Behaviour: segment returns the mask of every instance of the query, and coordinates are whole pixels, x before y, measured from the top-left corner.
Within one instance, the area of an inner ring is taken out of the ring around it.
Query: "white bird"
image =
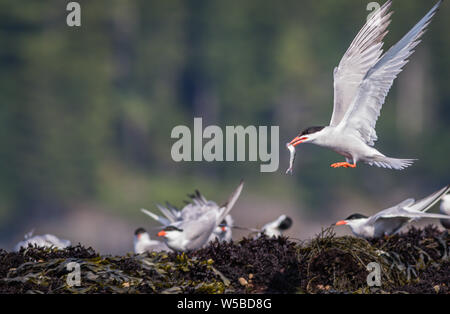
[[[31,233],[26,234],[24,240],[17,243],[14,249],[17,253],[22,248],[28,248],[29,245],[39,247],[52,247],[60,249],[66,248],[72,244],[69,240],[60,239],[54,235],[50,234],[32,236],[33,232],[29,232]]]
[[[426,213],[426,211],[439,201],[450,189],[450,185],[447,186],[419,201],[410,198],[392,207],[381,211],[374,215],[369,217],[359,214],[354,214],[345,219],[340,221],[335,224],[336,226],[345,225],[349,226],[352,231],[356,236],[366,238],[379,238],[385,236],[390,236],[395,234],[400,231],[401,228],[411,222],[422,218],[445,219],[450,221],[450,216],[439,214]]]
[[[215,228],[208,241],[208,242],[212,242],[216,240],[216,239],[220,242],[228,242],[232,240],[232,228],[234,224],[233,217],[232,219],[231,215],[227,215],[220,225]]]
[[[220,210],[220,206],[216,202],[206,199],[197,189],[194,194],[188,196],[191,198],[191,202],[184,206],[182,210],[179,210],[174,206],[166,202],[166,207],[157,204],[158,209],[165,217],[159,216],[145,209],[141,209],[141,211],[155,220],[164,226],[166,226],[181,221],[194,220],[201,216],[208,211],[216,211]],[[221,223],[216,227],[207,242],[211,242],[217,239],[220,241],[230,241],[232,238],[232,232],[233,220],[231,215],[227,215]]]
[[[450,194],[443,196],[440,206],[440,212],[445,215],[450,215]],[[443,219],[442,218],[441,223],[446,229],[450,229],[450,220]]]
[[[134,250],[135,254],[141,254],[145,252],[151,252],[172,251],[168,248],[166,244],[162,242],[154,240],[151,240],[150,236],[147,231],[143,228],[139,228],[135,231],[134,238]]]
[[[243,187],[243,180],[235,190],[226,203],[216,209],[205,210],[202,214],[190,214],[193,212],[188,212],[185,219],[171,223],[158,233],[158,236],[164,237],[166,244],[172,249],[176,251],[184,251],[198,249],[207,244],[215,229],[222,223],[233,207],[241,192]]]
[[[358,161],[361,161],[372,166],[401,170],[412,165],[414,159],[399,159],[387,157],[373,147],[378,138],[375,130],[376,124],[386,97],[395,79],[405,66],[425,31],[443,0],[441,0],[398,42],[383,54],[383,39],[388,32],[386,30],[391,21],[392,12],[388,12],[392,1],[387,1],[366,23],[357,35],[344,55],[338,66],[334,70],[334,107],[330,125],[323,127],[310,127],[303,131],[289,143],[288,147],[291,151],[291,161],[293,152],[291,148],[303,143],[312,143],[332,150],[345,157],[347,161],[331,164],[332,168],[345,167],[355,168]],[[290,168],[287,172],[293,172]]]
[[[277,237],[281,236],[283,232],[289,229],[292,225],[292,219],[286,215],[282,215],[274,221],[270,222],[266,224],[261,228],[261,232],[269,237]]]

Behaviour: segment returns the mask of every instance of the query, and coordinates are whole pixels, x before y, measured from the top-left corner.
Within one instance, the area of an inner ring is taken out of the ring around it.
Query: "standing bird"
[[[232,219],[231,215],[227,215],[220,225],[215,228],[208,241],[209,242],[215,241],[216,239],[220,242],[228,242],[232,240],[232,228],[234,224],[233,217]]]
[[[354,214],[345,219],[340,221],[335,224],[337,226],[346,225],[350,227],[352,231],[356,236],[369,239],[372,238],[379,238],[385,236],[390,236],[395,234],[400,231],[401,228],[413,221],[423,218],[445,219],[450,222],[450,216],[438,214],[426,213],[426,211],[439,201],[450,189],[450,185],[449,185],[417,202],[411,198],[404,201],[390,208],[381,211],[374,215],[369,217],[359,214]]]
[[[216,228],[222,223],[233,207],[239,197],[243,187],[243,180],[232,194],[224,205],[209,209],[200,214],[194,214],[188,211],[183,219],[172,223],[159,232],[158,236],[163,237],[167,245],[172,249],[176,251],[185,251],[198,249],[207,244]]]
[[[331,149],[346,158],[346,162],[333,163],[332,168],[347,167],[355,168],[358,161],[362,161],[372,166],[401,170],[412,165],[414,159],[399,159],[387,157],[373,147],[378,138],[375,129],[376,123],[381,111],[382,106],[394,80],[401,71],[416,47],[420,43],[420,39],[442,2],[440,1],[398,42],[383,54],[383,40],[388,31],[386,30],[391,21],[392,12],[388,12],[392,2],[389,0],[369,19],[357,35],[344,55],[338,66],[334,70],[334,107],[332,117],[329,126],[311,127],[303,131],[288,144],[292,161],[295,153],[294,147],[302,143],[310,143]],[[292,173],[292,167],[287,171]]]
[[[139,228],[135,231],[134,238],[134,250],[135,254],[141,254],[145,252],[151,252],[172,251],[168,248],[166,244],[162,242],[154,240],[151,240],[150,236],[147,231],[143,228]]]
[[[440,212],[445,215],[450,215],[450,193],[449,195],[445,195],[442,199],[440,206]],[[450,229],[450,220],[444,219],[443,220],[442,218],[441,223],[446,229]]]

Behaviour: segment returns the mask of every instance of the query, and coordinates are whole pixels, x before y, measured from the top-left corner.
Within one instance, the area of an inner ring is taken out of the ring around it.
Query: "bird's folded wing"
[[[357,93],[358,88],[367,72],[379,59],[382,53],[383,40],[388,31],[385,31],[391,22],[390,18],[393,12],[388,12],[392,1],[387,1],[378,11],[374,13],[359,32],[340,61],[339,66],[334,69],[334,106],[330,126],[337,126],[344,116],[351,104]]]
[[[439,1],[402,39],[384,54],[381,58],[367,73],[358,89],[357,95],[353,100],[351,105],[338,127],[343,127],[346,131],[351,132],[358,136],[367,144],[373,146],[377,138],[375,128],[382,106],[395,78],[402,71],[403,67],[408,61],[408,57],[414,52],[414,48],[420,43],[420,39],[442,1]]]
[[[382,215],[379,216],[378,219],[383,218],[409,218],[413,219],[420,218],[424,218],[445,219],[450,219],[449,215],[436,214],[423,212],[415,212],[403,209],[400,209],[393,213],[386,213]]]

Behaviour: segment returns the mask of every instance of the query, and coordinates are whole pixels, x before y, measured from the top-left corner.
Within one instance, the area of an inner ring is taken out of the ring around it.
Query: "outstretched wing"
[[[391,5],[391,1],[387,1],[378,11],[374,13],[359,32],[344,55],[339,64],[334,70],[334,106],[330,126],[337,126],[344,116],[347,110],[350,106],[357,93],[358,88],[367,72],[379,59],[382,53],[383,40],[388,31],[385,31],[391,22],[390,18],[393,12],[388,12]]]
[[[425,212],[437,203],[440,199],[444,197],[446,193],[450,191],[450,185],[448,185],[426,197],[414,203],[404,207],[406,209],[409,211],[416,211]]]
[[[420,39],[443,0],[441,0],[396,44],[387,51],[381,58],[367,73],[358,89],[357,95],[353,100],[351,105],[338,127],[342,127],[358,136],[367,144],[373,146],[377,138],[375,128],[382,106],[394,80],[401,71],[414,51],[414,48],[420,43]]]

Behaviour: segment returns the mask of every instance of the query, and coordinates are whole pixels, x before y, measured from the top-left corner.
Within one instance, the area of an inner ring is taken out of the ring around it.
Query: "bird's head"
[[[311,142],[318,138],[318,137],[322,135],[322,132],[325,127],[321,126],[315,127],[310,127],[300,132],[298,136],[293,139],[289,144],[294,146],[294,147],[302,143]]]
[[[170,241],[170,240],[174,240],[180,238],[182,235],[183,234],[183,230],[175,226],[171,225],[170,225],[168,226],[167,226],[157,234],[159,238],[160,237],[163,237]]]
[[[364,222],[368,219],[368,217],[361,214],[356,213],[351,215],[344,220],[341,220],[335,223],[336,226],[339,226],[346,225],[352,228],[359,224],[363,223]]]
[[[279,229],[283,231],[287,230],[292,226],[293,222],[291,218],[285,215],[282,215],[281,217],[280,215],[278,229]]]
[[[227,215],[222,221],[214,230],[214,234],[215,234],[220,237],[224,237],[229,233],[231,233],[231,229],[233,225],[233,220],[231,216],[229,215]]]
[[[141,242],[145,242],[143,243],[150,241],[150,236],[147,231],[143,228],[137,228],[134,234],[134,242],[135,244]]]

